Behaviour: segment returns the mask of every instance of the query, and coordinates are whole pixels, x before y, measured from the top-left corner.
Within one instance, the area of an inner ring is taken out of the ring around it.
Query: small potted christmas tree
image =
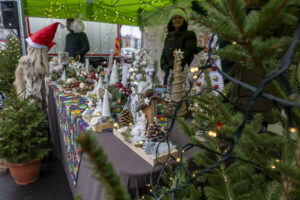
[[[41,164],[41,160],[47,155],[50,150],[48,147],[48,139],[45,133],[45,130],[47,126],[46,115],[39,107],[39,102],[32,102],[30,99],[20,98],[16,93],[14,88],[4,102],[4,109],[0,111],[0,115],[3,119],[0,119],[0,158],[6,159],[11,174],[14,178],[17,184],[24,185],[33,182],[39,178]]]

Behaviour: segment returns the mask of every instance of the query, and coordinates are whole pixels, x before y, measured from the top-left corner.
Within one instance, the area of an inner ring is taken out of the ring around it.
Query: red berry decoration
[[[219,84],[218,86],[217,84],[212,87],[216,90],[219,88]]]
[[[122,83],[118,82],[116,83],[115,84],[116,89],[117,88],[121,88],[122,87]]]
[[[199,88],[200,84],[201,86],[200,82],[196,82],[196,84]]]
[[[216,71],[216,69],[213,65],[211,68],[211,71]]]

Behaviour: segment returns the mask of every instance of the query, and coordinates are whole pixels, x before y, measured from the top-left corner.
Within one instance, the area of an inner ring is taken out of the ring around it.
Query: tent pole
[[[22,55],[26,55],[26,44],[25,40],[26,36],[25,21],[23,10],[22,4],[22,0],[17,0],[18,6],[17,5],[18,9],[19,26],[19,30],[22,49]]]

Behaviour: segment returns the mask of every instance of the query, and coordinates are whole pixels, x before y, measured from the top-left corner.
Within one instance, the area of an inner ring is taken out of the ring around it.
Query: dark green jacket
[[[65,48],[65,52],[68,52],[70,57],[74,57],[74,58],[78,55],[80,55],[80,62],[84,63],[85,61],[85,55],[90,49],[89,41],[88,40],[87,36],[84,32],[74,33],[73,31],[69,31],[71,32],[66,36]]]
[[[167,73],[168,73],[170,69],[173,69],[174,63],[174,58],[173,54],[174,50],[179,49],[184,52],[184,57],[182,61],[182,64],[183,68],[186,64],[190,65],[194,57],[194,53],[198,53],[197,46],[197,40],[196,35],[193,31],[189,31],[185,30],[177,33],[175,32],[169,32],[165,40],[163,51],[161,57],[161,69]]]

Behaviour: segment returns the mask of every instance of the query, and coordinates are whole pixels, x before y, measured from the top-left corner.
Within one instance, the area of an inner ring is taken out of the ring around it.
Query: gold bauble
[[[135,147],[143,147],[143,143],[140,142],[142,141],[136,141],[134,144]]]
[[[113,119],[111,118],[108,119],[109,122],[113,122]]]
[[[213,76],[213,80],[216,81],[218,81],[218,76]]]
[[[103,113],[99,112],[97,113],[96,114],[97,118],[98,117],[102,116],[102,114]]]
[[[130,121],[129,126],[132,126],[134,124],[131,122]]]
[[[115,129],[119,129],[120,127],[119,123],[115,122],[113,126],[114,126]]]

